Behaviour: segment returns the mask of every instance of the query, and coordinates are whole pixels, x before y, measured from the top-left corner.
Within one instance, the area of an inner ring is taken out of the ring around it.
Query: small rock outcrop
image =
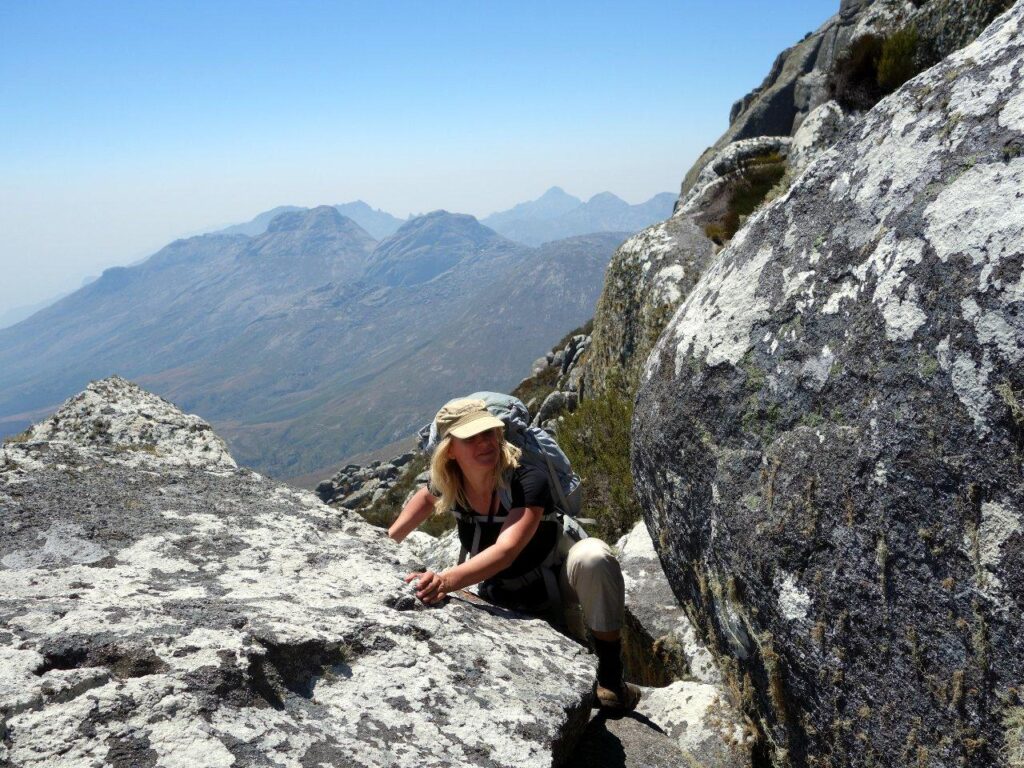
[[[1018,3],[973,43],[909,82],[866,114],[840,142],[815,160],[784,196],[754,215],[693,288],[649,358],[633,421],[634,472],[646,519],[673,588],[695,623],[727,662],[723,671],[768,740],[776,765],[1017,766],[1024,755],[1024,485],[1020,469],[1024,444],[1024,76],[1024,3]]]
[[[351,513],[326,507],[315,497],[236,467],[206,423],[118,378],[95,383],[46,421],[0,451],[0,765],[153,765],[546,766],[563,762],[588,720],[594,671],[592,657],[543,623],[456,598],[438,609],[419,605],[401,577],[413,564],[406,551]]]
[[[531,424],[556,435],[560,417],[575,410],[582,396],[583,372],[592,340],[590,333],[591,323],[586,324],[568,335],[544,356],[539,358],[532,364],[530,376],[521,381],[512,394],[520,397],[532,415]]]
[[[596,307],[590,353],[582,370],[584,398],[599,395],[612,386],[620,386],[631,392],[636,388],[643,362],[676,308],[712,260],[716,247],[689,215],[678,213],[673,217],[630,238],[615,253],[606,273],[604,289]]]
[[[324,503],[356,510],[366,507],[378,501],[398,482],[405,468],[416,456],[415,452],[407,451],[387,461],[376,460],[367,465],[347,464],[333,476],[317,485],[316,493]]]
[[[831,100],[812,110],[795,133],[789,148],[788,171],[794,179],[820,154],[826,150],[851,128],[856,120],[855,116],[845,110],[836,101]]]

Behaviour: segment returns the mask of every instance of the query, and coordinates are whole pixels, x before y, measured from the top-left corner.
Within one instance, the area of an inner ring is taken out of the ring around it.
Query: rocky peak
[[[538,199],[517,204],[508,210],[494,213],[484,219],[486,225],[497,230],[503,226],[521,219],[547,220],[556,218],[576,209],[583,203],[580,199],[567,193],[560,187],[555,186],[549,189]]]
[[[604,214],[621,211],[629,208],[630,205],[614,194],[606,191],[594,195],[586,202],[586,206],[598,214]]]
[[[216,468],[232,468],[236,466],[224,442],[212,430],[209,424],[197,416],[183,413],[167,401],[118,376],[90,383],[86,390],[65,402],[53,415],[28,430],[23,437],[26,442],[64,443],[124,456],[146,454],[149,461]]]
[[[552,186],[543,195],[531,204],[520,204],[533,206],[533,214],[537,215],[543,212],[548,215],[556,216],[578,207],[581,203],[580,199],[567,193],[560,186]],[[520,207],[516,206],[513,211]]]
[[[266,233],[304,231],[327,231],[340,229],[344,227],[346,223],[355,223],[341,215],[335,208],[328,206],[319,206],[308,210],[290,210],[279,214],[271,220],[267,227]]]
[[[267,271],[273,271],[277,278],[299,285],[306,285],[319,274],[325,282],[332,279],[342,281],[352,279],[361,273],[368,255],[376,244],[373,238],[357,224],[330,206],[320,206],[312,209],[289,211],[280,214],[271,221],[265,233],[251,239],[239,256],[239,261],[247,273],[241,279],[248,279]],[[280,265],[283,260],[289,263],[286,271]]]
[[[393,237],[384,242],[378,250],[395,249],[425,244],[433,244],[442,239],[450,241],[464,241],[477,246],[501,238],[494,231],[484,226],[472,215],[453,213],[443,210],[437,210],[408,220]]]
[[[351,218],[343,215],[334,207],[325,205],[306,210],[287,211],[278,215],[270,222],[264,235],[256,239],[264,243],[279,241],[283,235],[300,241],[315,242],[329,240],[345,242],[367,250],[375,245],[373,238]]]
[[[405,223],[396,233],[379,244],[371,256],[368,272],[369,279],[389,285],[409,285],[427,282],[452,267],[462,259],[477,255],[490,248],[508,249],[516,247],[492,230],[480,224],[473,216],[439,210],[415,218]]]

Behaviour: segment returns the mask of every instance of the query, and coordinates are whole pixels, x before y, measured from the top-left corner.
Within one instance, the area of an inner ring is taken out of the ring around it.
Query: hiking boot
[[[638,686],[623,681],[617,689],[608,688],[599,684],[595,685],[595,692],[601,708],[616,713],[626,713],[634,711],[642,696],[642,692]]]

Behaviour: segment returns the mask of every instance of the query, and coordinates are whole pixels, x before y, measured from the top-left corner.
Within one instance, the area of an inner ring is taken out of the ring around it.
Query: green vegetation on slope
[[[857,39],[837,62],[830,81],[830,88],[834,97],[844,108],[854,110],[867,110],[931,64],[920,50],[919,37],[916,27],[912,25],[896,31],[887,37],[869,34]]]
[[[583,478],[584,515],[597,521],[592,533],[611,543],[629,531],[641,516],[640,507],[635,497],[630,462],[630,431],[634,401],[621,386],[610,386],[604,393],[591,399],[583,400],[574,412],[565,416],[559,427],[557,438],[560,445],[569,457],[575,470]]]
[[[783,178],[786,171],[786,159],[777,153],[773,152],[751,157],[743,162],[740,176],[731,193],[726,213],[719,219],[708,223],[704,228],[705,234],[718,245],[723,245],[731,239],[741,227],[748,216],[755,211]]]

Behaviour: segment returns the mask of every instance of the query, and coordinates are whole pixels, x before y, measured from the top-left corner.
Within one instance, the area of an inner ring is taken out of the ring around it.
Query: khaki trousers
[[[571,635],[586,643],[586,627],[600,632],[616,631],[622,628],[624,613],[624,581],[619,563],[610,546],[602,540],[590,537],[582,540],[572,545],[560,569],[559,582],[567,626]]]

